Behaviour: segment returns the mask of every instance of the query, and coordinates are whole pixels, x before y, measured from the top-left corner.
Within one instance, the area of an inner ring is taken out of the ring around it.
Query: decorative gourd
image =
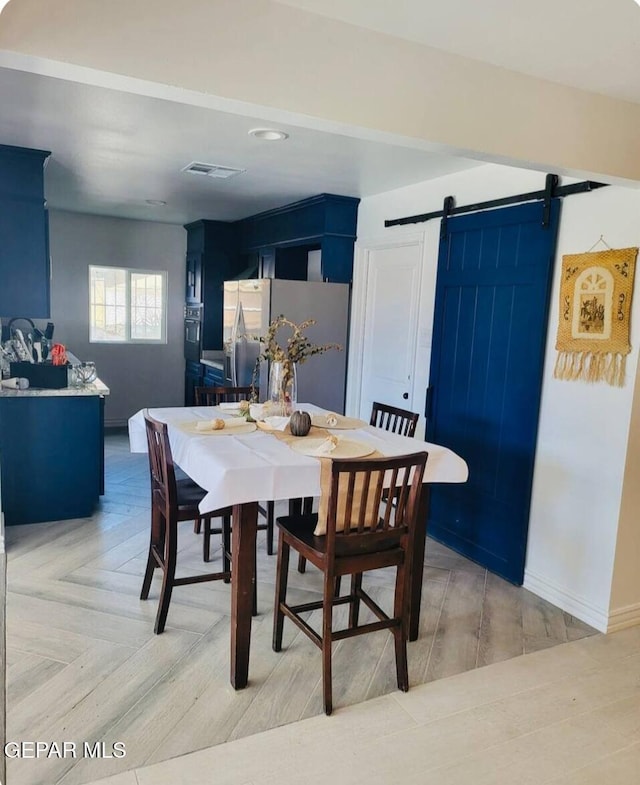
[[[291,414],[289,424],[292,435],[301,437],[305,436],[309,433],[311,426],[311,418],[308,412],[302,411],[295,411]]]

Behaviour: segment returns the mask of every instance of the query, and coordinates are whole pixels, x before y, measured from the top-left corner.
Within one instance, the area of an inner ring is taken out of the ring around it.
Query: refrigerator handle
[[[231,370],[231,382],[233,387],[237,387],[237,350],[235,336],[231,344],[230,360]]]

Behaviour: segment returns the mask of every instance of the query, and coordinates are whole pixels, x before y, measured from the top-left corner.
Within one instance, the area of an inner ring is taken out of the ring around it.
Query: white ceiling
[[[97,214],[181,223],[202,218],[233,220],[323,192],[363,197],[473,167],[478,163],[421,149],[417,142],[360,137],[356,129],[322,130],[276,123],[291,136],[285,143],[260,142],[246,135],[255,126],[273,126],[273,120],[142,95],[0,66],[0,144],[42,148],[53,152],[47,171],[46,192],[50,207]],[[288,5],[560,83],[640,103],[640,7],[632,0],[539,0],[532,4],[507,0],[343,0],[275,0]],[[193,160],[248,170],[228,181],[183,174],[180,169]],[[147,199],[167,201],[167,207],[154,208],[145,203]]]
[[[279,143],[260,141],[248,135],[250,128],[272,126],[259,118],[228,113],[0,67],[0,143],[53,151],[46,171],[46,194],[49,207],[96,214],[179,223],[205,218],[233,220],[323,192],[362,197],[479,165],[472,161],[349,136],[278,124],[291,138]],[[247,170],[228,181],[187,174],[179,171],[194,160]],[[167,207],[153,208],[146,204],[147,199],[167,201]]]

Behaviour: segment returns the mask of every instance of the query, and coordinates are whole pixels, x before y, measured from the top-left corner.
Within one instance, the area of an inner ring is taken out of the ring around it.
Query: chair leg
[[[165,544],[164,567],[163,581],[160,596],[160,600],[154,628],[155,634],[161,634],[164,630],[174,583],[177,555],[177,526],[176,521],[170,522],[165,521]]]
[[[324,580],[323,607],[322,659],[323,693],[325,714],[330,715],[332,712],[332,676],[331,665],[332,643],[332,622],[333,602],[335,595],[335,578],[325,573]]]
[[[283,532],[280,532],[278,540],[276,577],[276,592],[274,612],[274,622],[272,648],[277,652],[281,651],[282,645],[284,615],[279,606],[286,601],[290,547],[284,540]]]
[[[164,550],[163,535],[163,519],[161,513],[152,502],[151,515],[151,529],[149,550],[146,568],[141,591],[140,599],[145,601],[148,597],[154,570],[158,565],[153,555],[154,544],[161,554]]]
[[[203,549],[203,559],[205,563],[210,561],[211,529],[211,517],[208,516],[204,518],[204,526]]]
[[[394,608],[394,617],[400,620],[400,625],[392,629],[394,636],[397,679],[398,688],[402,691],[408,691],[409,686],[407,650],[408,609],[406,599],[406,581],[407,573],[405,565],[401,565],[397,569]]]
[[[274,551],[274,529],[275,507],[275,501],[267,501],[267,512],[266,521],[267,527],[266,531],[267,541],[267,555],[273,555]]]
[[[202,518],[199,517],[194,520],[194,533],[196,534],[200,534],[201,530],[201,526]]]
[[[349,628],[354,628],[358,625],[360,605],[360,599],[357,593],[361,590],[362,582],[362,573],[354,573],[351,578],[351,595],[352,599],[350,604],[349,615]]]
[[[302,515],[311,515],[313,508],[313,497],[305,497],[302,501]],[[299,555],[298,562],[298,569],[297,567],[299,573],[305,573],[306,569],[306,559],[301,555]]]
[[[257,604],[257,548],[254,557],[254,561],[253,578],[252,585],[253,589],[252,612],[252,616],[255,617],[258,615]]]
[[[223,553],[222,557],[223,561],[223,572],[230,572],[231,566],[229,556],[231,549],[231,516],[228,515],[223,517],[222,526],[222,549]],[[228,584],[230,582],[230,578],[225,578],[224,582]]]

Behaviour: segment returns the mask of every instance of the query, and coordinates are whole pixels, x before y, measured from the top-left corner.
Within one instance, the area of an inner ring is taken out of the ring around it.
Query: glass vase
[[[269,377],[269,399],[273,414],[283,416],[288,416],[295,410],[297,399],[297,377],[296,364],[288,361],[278,362],[271,362]]]

